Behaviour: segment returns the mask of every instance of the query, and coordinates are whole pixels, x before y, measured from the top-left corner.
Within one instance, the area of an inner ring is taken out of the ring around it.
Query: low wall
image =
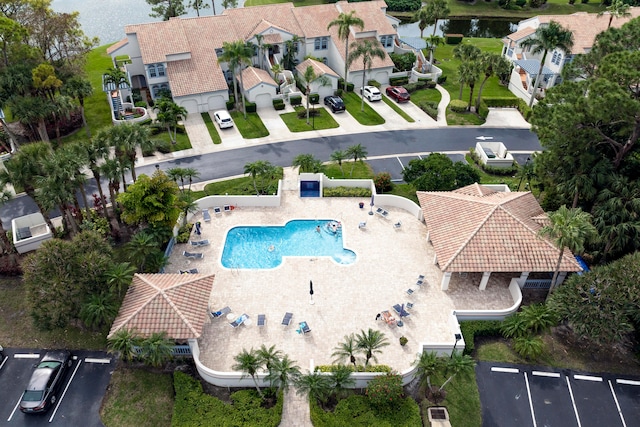
[[[511,281],[508,289],[513,299],[514,303],[511,307],[503,310],[456,310],[452,313],[457,317],[457,321],[484,320],[504,320],[504,319],[517,311],[522,301],[522,295],[519,283],[517,278],[513,278]]]
[[[12,235],[15,248],[21,254],[38,249],[42,246],[43,242],[53,238],[53,234],[46,223],[42,214],[39,212],[16,218],[12,220]],[[32,236],[30,237],[18,239],[18,235],[19,229],[28,228]]]

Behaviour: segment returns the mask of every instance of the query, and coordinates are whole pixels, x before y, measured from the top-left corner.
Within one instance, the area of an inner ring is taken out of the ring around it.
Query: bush
[[[478,111],[477,112],[479,116],[486,120],[487,117],[489,112],[489,109],[487,105],[484,101],[485,100],[481,100]]]
[[[290,104],[293,106],[297,106],[301,105],[302,101],[302,97],[298,95],[294,96],[289,97]]]
[[[248,113],[254,113],[257,111],[257,107],[256,103],[252,102],[245,102],[245,106],[247,114]]]
[[[441,84],[440,85],[445,83],[447,79],[447,76],[443,75],[440,75],[437,80],[437,84]]]
[[[399,375],[390,373],[383,376],[379,376],[370,381],[366,389],[366,394],[372,406],[376,408],[380,412],[387,412],[393,410],[398,406],[403,398],[402,378]]]
[[[354,90],[354,83],[348,82],[347,83],[347,92],[353,92]],[[339,90],[344,90],[344,79],[340,78],[338,81],[338,86]]]
[[[319,94],[315,93],[313,93],[309,95],[309,102],[314,105],[319,104]]]
[[[428,89],[432,89],[436,88],[437,83],[436,82],[436,81],[431,80],[426,82],[426,88]]]
[[[307,115],[307,110],[308,109],[304,108],[298,111],[297,112],[297,118],[302,119],[306,119]],[[319,117],[320,115],[320,111],[322,110],[316,109],[311,109],[310,107],[309,112],[309,117]]]
[[[438,110],[438,104],[434,101],[424,101],[426,102],[422,102],[417,106],[435,120],[437,120]]]
[[[408,84],[409,79],[405,76],[406,77],[391,77],[389,80],[389,84],[392,86],[401,86],[407,84]]]
[[[171,151],[171,146],[170,142],[162,140],[158,140],[156,144],[156,150],[161,153],[166,154],[170,153]],[[154,154],[154,150],[150,150],[149,154],[146,153],[147,149],[142,153],[146,156]]]
[[[467,111],[468,104],[466,101],[454,99],[453,101],[452,99],[449,105],[450,110],[457,113],[462,113]]]
[[[279,98],[277,98],[272,101],[275,110],[284,110],[286,106],[285,105],[284,100]]]
[[[364,365],[358,365],[355,367],[352,365],[345,365],[353,372],[384,372],[389,373],[393,370],[387,365],[369,365],[365,367]],[[341,365],[317,365],[314,370],[314,372],[332,372],[338,369]]]
[[[391,175],[387,172],[381,172],[374,177],[374,182],[376,191],[380,193],[389,192],[392,190],[393,184],[392,186]]]
[[[387,10],[395,12],[405,12],[416,11],[420,8],[422,4],[421,0],[387,0]]]
[[[445,43],[451,45],[456,45],[461,43],[463,39],[463,35],[461,34],[446,34],[445,37]]]
[[[369,188],[355,187],[345,187],[342,186],[338,187],[327,187],[323,188],[323,197],[371,197],[371,191]]]
[[[368,80],[367,85],[372,86],[373,86],[379,89],[381,86],[381,85],[378,81],[374,80]]]
[[[497,108],[517,107],[521,102],[524,103],[521,99],[514,97],[482,97],[483,101],[485,102],[488,107]]]
[[[390,53],[389,55],[393,62],[395,68],[399,71],[407,71],[411,70],[416,60],[416,55],[412,52],[408,52],[403,54]],[[408,76],[407,78],[406,78],[408,83]]]
[[[465,343],[465,348],[463,354],[471,355],[475,349],[474,341],[476,337],[482,336],[495,337],[501,337],[501,322],[497,321],[475,320],[477,321],[464,321],[460,322],[460,327]]]
[[[226,109],[230,111],[234,109],[235,103],[234,97],[231,96],[227,102],[226,100]]]
[[[190,237],[193,226],[193,224],[192,223],[188,223],[182,226],[181,226],[178,232],[178,235],[176,239],[176,242],[181,244],[186,243],[188,242]]]
[[[143,101],[139,101],[134,104],[135,106],[136,107],[147,108],[147,102]]]

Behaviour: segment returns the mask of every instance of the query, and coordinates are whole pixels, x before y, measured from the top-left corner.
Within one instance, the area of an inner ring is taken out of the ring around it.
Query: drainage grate
[[[446,410],[441,408],[430,408],[429,411],[430,411],[431,419],[436,420],[445,420],[447,419]]]

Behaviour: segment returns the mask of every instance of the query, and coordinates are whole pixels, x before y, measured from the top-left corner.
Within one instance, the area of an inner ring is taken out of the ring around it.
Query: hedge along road
[[[153,174],[156,162],[164,171],[173,167],[189,167],[198,170],[200,175],[194,183],[214,180],[243,174],[244,165],[259,160],[266,160],[277,166],[290,167],[295,156],[310,153],[322,161],[329,161],[331,153],[337,150],[344,150],[353,145],[360,144],[368,151],[368,158],[413,154],[427,154],[431,152],[452,152],[465,153],[479,141],[488,141],[503,142],[509,151],[529,154],[542,149],[536,134],[527,129],[472,127],[448,127],[439,129],[410,130],[351,134],[288,141],[220,151],[158,162],[145,160],[149,163],[136,168],[137,174]],[[11,219],[38,211],[36,205],[29,197],[22,195],[8,202],[0,208],[0,216],[5,227],[9,229]],[[93,179],[88,179],[87,184],[87,194],[97,193],[97,188]],[[106,181],[102,185],[106,193]]]

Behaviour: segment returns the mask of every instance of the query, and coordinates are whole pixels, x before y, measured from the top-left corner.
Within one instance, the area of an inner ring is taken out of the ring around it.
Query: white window
[[[326,50],[328,46],[328,37],[320,37],[315,39],[314,46],[314,50]]]
[[[155,77],[157,77],[157,74],[155,65],[149,65],[148,68],[148,73],[150,78]]]
[[[562,54],[560,53],[558,53],[556,60],[556,65],[560,65],[561,61],[562,61]]]
[[[380,41],[383,47],[388,48],[393,46],[393,41],[394,39],[392,35],[387,35],[389,36],[381,36]]]
[[[165,69],[163,64],[158,64],[156,67],[158,76],[161,77],[165,76]]]
[[[552,64],[555,64],[556,63],[557,53],[558,52],[554,51],[553,54],[551,61]]]

